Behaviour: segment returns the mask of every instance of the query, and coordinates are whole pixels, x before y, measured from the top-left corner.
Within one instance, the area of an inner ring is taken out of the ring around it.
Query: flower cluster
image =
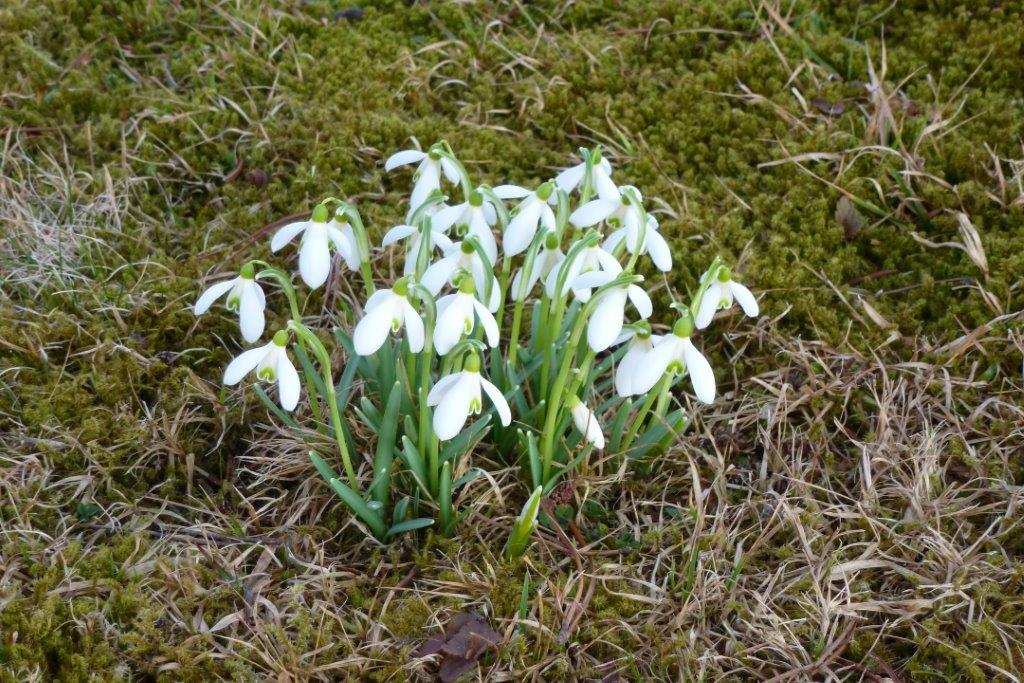
[[[258,260],[244,264],[238,276],[212,285],[195,302],[197,316],[226,294],[228,310],[237,311],[243,339],[255,343],[264,332],[266,299],[259,281],[273,279],[288,298],[292,319],[268,344],[244,352],[228,365],[223,381],[232,386],[255,368],[258,380],[277,381],[281,408],[291,412],[298,404],[302,382],[286,351],[293,333],[300,353],[317,358],[323,378],[307,371],[305,385],[314,417],[322,414],[321,400],[327,404],[348,483],[343,483],[318,455],[314,461],[352,510],[380,537],[428,523],[404,518],[412,509],[396,506],[392,530],[384,529],[380,505],[363,507],[367,497],[388,502],[388,485],[396,471],[406,473],[446,530],[454,520],[451,504],[453,473],[464,469],[467,453],[489,432],[494,450],[523,465],[533,486],[548,491],[565,473],[586,465],[585,455],[596,448],[637,458],[665,447],[687,421],[681,408],[668,414],[677,380],[686,376],[698,400],[710,404],[716,395],[715,372],[692,338],[737,301],[747,316],[758,316],[757,300],[718,258],[704,273],[689,304],[674,301],[675,318],[662,334],[652,333],[653,304],[639,270],[671,271],[674,254],[637,188],[615,183],[612,166],[599,149],[580,150],[581,162],[534,186],[476,184],[445,142],[427,149],[399,151],[383,165],[388,173],[416,164],[405,221],[384,233],[382,249],[402,245],[403,274],[387,288],[378,289],[371,273],[369,240],[356,208],[331,197],[315,207],[309,219],[283,226],[271,237],[271,251],[277,252],[300,236],[297,273],[311,291],[324,286],[336,264],[361,274],[367,297],[351,335],[340,329],[336,335],[354,368],[342,377],[362,376],[376,396],[363,396],[359,415],[383,440],[376,457],[351,458],[346,424],[341,418],[331,354],[304,321],[291,276]],[[358,472],[364,464],[373,467],[374,481],[363,495]],[[396,468],[391,455],[400,445],[405,469]]]

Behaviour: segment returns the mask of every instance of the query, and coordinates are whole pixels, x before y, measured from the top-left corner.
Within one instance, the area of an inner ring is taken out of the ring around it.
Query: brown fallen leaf
[[[864,226],[866,221],[850,199],[844,195],[838,201],[835,212],[835,219],[844,229],[845,237],[848,241],[853,240]]]
[[[440,680],[446,683],[450,683],[477,665],[479,659],[487,650],[496,648],[502,637],[490,627],[482,616],[474,613],[459,613],[452,621],[443,634],[432,636],[412,655],[417,658],[439,654],[441,658],[438,674]]]

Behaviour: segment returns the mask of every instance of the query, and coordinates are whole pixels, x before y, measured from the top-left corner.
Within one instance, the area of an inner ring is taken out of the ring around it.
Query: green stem
[[[574,325],[561,365],[559,372],[549,396],[546,417],[542,434],[541,458],[542,466],[542,481],[547,482],[550,477],[550,473],[554,447],[554,434],[558,416],[562,406],[562,396],[575,354],[574,352],[578,344],[585,326],[586,316],[582,310]]]
[[[667,371],[652,390],[648,392],[643,403],[639,409],[630,427],[621,443],[621,449],[623,453],[628,452],[652,406],[655,400],[666,391],[671,382],[672,375],[672,371]]]
[[[524,300],[517,300],[515,303],[512,324],[510,333],[509,354],[509,366],[514,369],[517,360],[518,348],[518,341],[522,320],[522,316],[524,304]]]

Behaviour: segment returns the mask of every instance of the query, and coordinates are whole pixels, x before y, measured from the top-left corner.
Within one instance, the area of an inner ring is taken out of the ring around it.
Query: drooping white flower
[[[600,198],[615,201],[619,195],[619,191],[610,177],[612,170],[610,163],[605,158],[601,157],[598,162],[593,165],[592,178],[594,188]],[[587,163],[585,161],[572,167],[563,170],[555,177],[554,181],[557,187],[568,194],[581,184],[585,177]]]
[[[257,378],[262,381],[270,382],[277,381],[279,397],[282,408],[288,411],[294,410],[297,405],[300,392],[300,382],[298,374],[287,353],[288,333],[280,329],[271,342],[263,346],[248,350],[233,359],[224,372],[223,381],[225,385],[232,386],[238,384],[247,374],[255,369]]]
[[[342,258],[349,269],[354,271],[359,269],[361,263],[367,259],[370,255],[362,253],[354,230],[344,213],[338,210],[328,224],[328,238],[331,244]]]
[[[448,158],[434,151],[423,152],[419,150],[411,149],[397,152],[387,159],[385,163],[385,171],[389,172],[398,167],[418,162],[413,189],[410,197],[409,216],[422,204],[433,191],[440,189],[440,180],[442,173],[452,183],[458,183],[460,179],[460,173],[458,167]]]
[[[605,440],[602,429],[596,417],[592,411],[575,396],[571,400],[570,410],[575,426],[589,443],[599,450],[603,449],[605,445]]]
[[[516,272],[511,285],[511,296],[514,301],[523,301],[533,289],[538,281],[542,279],[546,281],[550,274],[564,261],[565,257],[559,246],[559,242],[554,233],[548,233],[545,242],[544,248],[537,254],[527,275],[525,285],[523,283],[523,274],[526,269],[526,265]]]
[[[633,393],[637,395],[646,393],[654,387],[666,372],[686,370],[697,398],[706,404],[714,401],[716,386],[713,370],[705,357],[696,348],[690,339],[693,329],[692,319],[687,314],[676,323],[671,334],[663,336],[640,361],[631,386]]]
[[[447,283],[455,285],[461,274],[466,273],[472,277],[476,292],[482,301],[487,289],[487,271],[479,254],[467,241],[453,243],[445,252],[445,256],[428,267],[421,278],[421,282],[435,297]],[[497,311],[501,298],[500,283],[492,273],[490,285],[490,295],[486,305],[491,312]]]
[[[643,320],[653,313],[653,305],[646,291],[634,284],[625,284],[620,286],[614,286],[601,292],[595,302],[595,307],[587,324],[587,336],[588,344],[595,353],[603,351],[614,343],[622,331],[625,321],[625,305],[627,297]],[[595,271],[578,276],[572,284],[573,290],[578,290],[601,287],[611,282],[617,276],[605,271]]]
[[[353,345],[357,354],[363,356],[372,355],[382,346],[389,332],[397,333],[404,325],[410,349],[414,354],[423,350],[425,334],[424,324],[419,314],[408,300],[408,285],[405,278],[400,278],[391,289],[384,289],[375,291],[366,302],[364,315],[355,328],[353,335]]]
[[[491,228],[497,220],[497,214],[493,205],[485,200],[482,194],[478,191],[473,191],[467,201],[460,204],[441,208],[434,214],[432,221],[434,229],[446,232],[453,226],[466,226],[466,234],[475,238],[481,246],[492,264],[496,264],[498,256],[497,244]]]
[[[566,267],[566,278],[561,295],[563,296],[571,290],[575,298],[582,302],[588,301],[591,295],[591,288],[583,286],[577,287],[575,285],[581,275],[592,272],[605,272],[614,276],[622,272],[622,267],[614,256],[603,250],[598,244],[584,249],[567,265],[554,268],[549,272],[545,284],[545,289],[548,296],[554,298],[556,290],[559,273],[562,267]]]
[[[418,229],[410,225],[402,224],[393,227],[385,234],[382,240],[382,247],[386,247],[411,237],[407,246],[403,272],[407,276],[413,274],[416,268],[416,263],[424,236]],[[436,229],[431,222],[431,229],[427,231],[427,238],[430,242],[429,249],[432,253],[434,248],[438,248],[444,253],[452,248],[452,242],[444,232]]]
[[[619,340],[627,341],[627,349],[616,368],[614,378],[614,384],[618,395],[623,398],[640,393],[634,390],[635,381],[643,367],[644,358],[661,339],[661,335],[651,334],[649,329],[635,332],[630,330],[620,335]]]
[[[299,249],[299,269],[302,279],[310,288],[315,289],[325,283],[329,275],[331,264],[330,249],[332,245],[343,257],[350,267],[357,268],[362,258],[349,225],[347,234],[343,229],[348,224],[342,224],[335,220],[328,222],[328,210],[322,203],[314,209],[310,220],[293,222],[279,229],[273,236],[271,242],[271,252],[277,252],[302,232],[302,239]]]
[[[216,300],[227,293],[226,304],[228,310],[237,312],[242,335],[246,342],[252,343],[260,339],[265,327],[265,312],[266,302],[264,293],[254,277],[254,267],[246,263],[238,277],[216,283],[204,291],[197,300],[194,306],[194,313],[198,316],[206,312]]]
[[[493,188],[495,195],[503,199],[522,199],[516,208],[503,237],[503,250],[507,259],[517,255],[527,248],[536,234],[539,224],[549,231],[556,231],[556,219],[549,202],[554,199],[554,183],[549,181],[543,184],[534,192],[515,185],[504,185]]]
[[[717,310],[725,310],[732,306],[734,300],[738,302],[746,315],[753,318],[759,315],[759,307],[756,299],[747,287],[731,279],[730,271],[726,268],[722,268],[719,272],[717,279],[707,289],[699,305],[698,311],[694,319],[697,329],[704,329],[710,324]]]
[[[464,335],[472,334],[476,318],[479,318],[484,330],[488,345],[493,348],[497,346],[499,339],[499,329],[492,313],[473,294],[474,286],[471,278],[464,277],[460,280],[458,292],[445,296],[437,301],[437,317],[434,334],[434,345],[439,355],[446,355]]]
[[[435,406],[432,423],[435,434],[440,441],[450,440],[461,432],[470,414],[479,414],[482,410],[482,399],[481,388],[486,393],[497,412],[502,425],[507,426],[511,425],[511,410],[501,391],[492,383],[480,375],[480,359],[474,354],[466,359],[465,370],[442,377],[433,387],[427,397],[428,406]]]
[[[639,250],[650,257],[657,268],[665,273],[672,269],[672,254],[667,242],[660,233],[657,219],[652,214],[646,214],[646,230],[641,230],[640,211],[634,206],[625,204],[609,218],[609,222],[616,220],[621,221],[622,226],[612,232],[605,241],[603,248],[611,253],[624,240],[629,253],[634,254]]]

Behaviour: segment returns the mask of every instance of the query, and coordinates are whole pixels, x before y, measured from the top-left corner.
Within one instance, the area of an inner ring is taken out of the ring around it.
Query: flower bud
[[[329,213],[325,204],[318,204],[314,209],[311,216],[311,221],[321,223],[328,221]]]
[[[273,339],[273,343],[278,346],[283,348],[287,346],[289,336],[287,330],[280,330],[275,333]]]

